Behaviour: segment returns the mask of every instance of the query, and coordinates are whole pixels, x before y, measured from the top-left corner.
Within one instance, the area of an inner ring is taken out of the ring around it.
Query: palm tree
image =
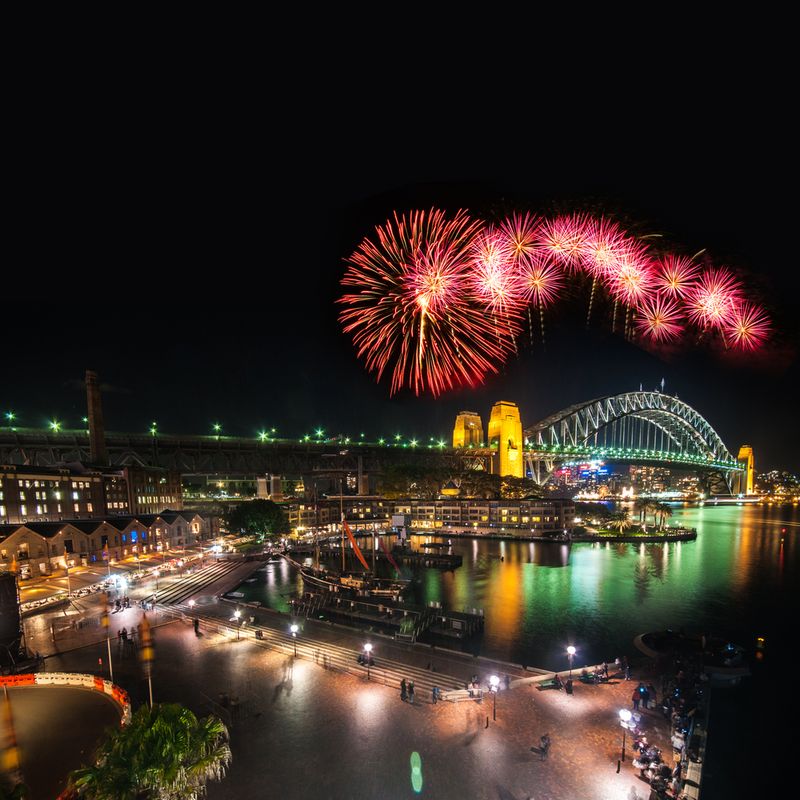
[[[218,718],[211,716],[199,719],[189,710],[177,704],[158,704],[150,708],[143,706],[133,716],[129,724],[110,733],[97,752],[95,765],[74,771],[70,777],[70,787],[77,796],[93,800],[197,800],[205,794],[205,784],[210,779],[221,780],[231,759],[227,728]]]
[[[649,499],[640,497],[635,500],[634,507],[639,513],[639,521],[641,525],[644,525],[646,521],[646,514],[651,502]]]
[[[611,528],[616,528],[621,535],[627,528],[631,527],[631,522],[627,511],[619,511],[612,515],[608,522],[608,526]]]
[[[658,510],[660,521],[659,529],[664,529],[666,520],[673,515],[672,507],[665,503],[658,503]]]

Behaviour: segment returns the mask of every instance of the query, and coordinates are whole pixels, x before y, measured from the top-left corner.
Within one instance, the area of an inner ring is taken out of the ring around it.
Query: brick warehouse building
[[[151,555],[213,539],[218,533],[216,518],[190,511],[165,511],[155,515],[140,515],[136,517],[116,517],[51,521],[0,525],[0,571],[9,569],[12,560],[16,560],[21,579],[50,575],[69,567],[104,562],[103,548],[107,546],[111,563],[133,555]]]
[[[110,468],[104,467],[87,468],[79,463],[52,468],[9,465],[0,467],[0,524],[89,519],[111,516],[154,514],[166,509],[182,510],[183,504],[180,474],[174,471],[137,467]]]

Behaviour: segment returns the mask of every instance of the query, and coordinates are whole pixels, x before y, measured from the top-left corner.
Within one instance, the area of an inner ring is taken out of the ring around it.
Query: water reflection
[[[552,668],[565,668],[564,646],[570,642],[577,645],[586,663],[596,663],[631,650],[632,637],[643,631],[658,628],[702,628],[726,633],[748,646],[756,635],[778,635],[782,608],[796,601],[792,594],[800,573],[798,550],[800,514],[797,508],[720,507],[676,508],[671,522],[699,529],[697,542],[662,544],[599,543],[574,545],[452,538],[452,551],[463,555],[463,566],[452,572],[421,568],[415,601],[422,604],[434,601],[452,609],[483,608],[487,622],[480,646],[483,653],[512,661]],[[283,612],[288,609],[287,596],[301,588],[297,576],[284,564],[268,564],[264,584],[246,584],[239,590]],[[415,549],[424,541],[446,542],[446,537],[411,537]]]

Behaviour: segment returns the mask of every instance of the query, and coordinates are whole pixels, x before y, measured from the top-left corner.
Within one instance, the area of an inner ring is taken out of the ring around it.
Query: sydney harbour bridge
[[[158,433],[103,432],[108,466],[151,466],[174,470],[186,475],[303,475],[349,471],[361,475],[380,474],[392,464],[445,465],[455,468],[472,468],[500,474],[525,475],[542,485],[560,465],[590,460],[678,467],[699,472],[715,493],[751,491],[753,452],[744,446],[736,458],[704,417],[686,402],[657,391],[634,391],[578,403],[523,429],[516,404],[501,401],[494,407],[485,438],[477,413],[464,412],[467,420],[478,420],[472,431],[458,433],[462,414],[458,417],[452,443],[391,439],[370,442],[342,437],[290,439],[261,436],[252,438],[217,435],[169,435]],[[0,428],[0,464],[51,466],[72,462],[93,463],[89,430],[42,431],[35,428]]]

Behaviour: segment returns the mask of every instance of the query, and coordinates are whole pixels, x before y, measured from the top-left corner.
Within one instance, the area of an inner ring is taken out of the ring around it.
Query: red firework
[[[680,307],[677,301],[659,294],[652,297],[645,301],[640,308],[635,324],[640,333],[646,338],[655,342],[664,342],[678,338],[683,331],[682,321],[683,317]]]
[[[728,269],[722,267],[704,272],[687,293],[687,315],[691,321],[703,327],[721,328],[732,321],[737,306],[743,299],[742,287],[738,280]]]
[[[729,346],[749,351],[757,350],[769,339],[770,323],[767,313],[758,305],[746,301],[737,304],[722,328],[725,341]]]
[[[630,307],[636,307],[643,303],[654,292],[655,280],[652,262],[647,255],[647,246],[629,239],[629,245],[624,253],[616,263],[613,271],[607,274],[607,282],[610,290],[615,299]]]
[[[515,261],[522,257],[533,253],[537,246],[537,238],[541,222],[539,218],[526,212],[522,214],[515,212],[511,216],[504,219],[498,226],[498,234],[511,249],[511,255]]]
[[[546,307],[556,300],[565,283],[563,273],[552,261],[548,261],[534,255],[520,259],[518,266],[519,283],[525,299],[540,308]]]
[[[618,224],[602,217],[599,219],[591,219],[584,226],[584,236],[581,246],[581,263],[586,270],[594,279],[607,277],[614,274],[624,260],[628,257],[633,242],[625,234]]]
[[[435,395],[459,386],[473,386],[481,382],[487,373],[496,372],[508,354],[511,343],[498,338],[484,305],[469,288],[474,241],[482,225],[460,210],[452,219],[447,219],[443,211],[433,209],[400,215],[377,227],[375,240],[365,239],[348,260],[342,284],[355,289],[338,300],[345,305],[339,317],[346,332],[352,335],[358,354],[379,380],[385,374],[390,375],[392,395],[403,387],[412,388],[417,394],[428,391]]]
[[[509,240],[493,228],[487,228],[476,235],[472,248],[472,268],[469,278],[470,289],[483,301],[487,308],[515,315],[524,304],[517,273],[514,266],[515,252]]]
[[[655,284],[657,289],[663,291],[672,297],[684,298],[689,294],[699,273],[699,267],[686,257],[672,254],[668,254],[659,259],[657,266]]]
[[[538,237],[539,246],[560,265],[570,269],[577,269],[580,265],[582,251],[586,245],[586,241],[591,219],[584,214],[573,214],[571,215],[560,215],[544,221],[540,227]]]

